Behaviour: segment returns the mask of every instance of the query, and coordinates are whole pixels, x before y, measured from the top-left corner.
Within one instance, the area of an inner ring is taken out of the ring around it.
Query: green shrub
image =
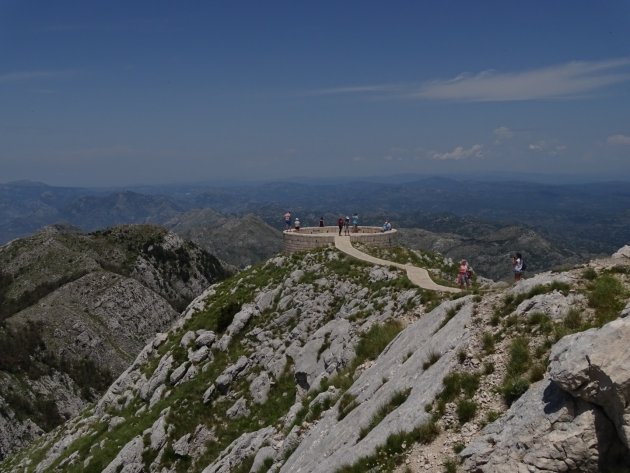
[[[477,405],[474,401],[466,399],[461,399],[457,404],[456,410],[459,422],[462,425],[469,421],[473,419],[476,413]]]
[[[509,349],[509,360],[507,366],[507,374],[510,376],[519,375],[523,373],[527,370],[530,359],[529,347],[528,340],[523,337],[517,337],[512,342]]]
[[[493,334],[489,332],[484,332],[482,336],[482,350],[483,350],[485,354],[491,354],[495,352],[495,340]]]
[[[582,314],[576,309],[571,309],[565,317],[562,322],[564,326],[570,331],[579,330],[583,323]]]
[[[528,377],[530,382],[534,383],[535,382],[542,380],[546,371],[546,368],[542,365],[540,363],[536,363],[530,368]]]
[[[596,279],[597,277],[597,273],[595,269],[590,267],[587,267],[582,273],[582,277],[587,280],[592,281]]]
[[[508,377],[504,382],[499,389],[504,399],[508,406],[509,406],[515,401],[524,393],[526,392],[529,387],[528,381],[521,377]]]
[[[541,312],[531,312],[528,317],[528,324],[531,326],[538,326],[541,332],[547,334],[553,332],[553,322],[549,316]]]
[[[443,380],[443,389],[437,399],[446,402],[450,402],[457,398],[460,394],[464,394],[469,398],[473,397],[479,386],[479,373],[453,372],[445,376]]]
[[[462,451],[464,450],[465,446],[463,443],[459,442],[453,445],[453,449],[454,453],[458,454]]]
[[[453,459],[449,459],[445,461],[443,465],[445,473],[456,473],[457,471],[457,461]]]

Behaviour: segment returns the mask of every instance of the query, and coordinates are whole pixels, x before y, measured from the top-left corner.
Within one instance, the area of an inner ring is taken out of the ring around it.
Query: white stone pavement
[[[377,258],[360,251],[353,247],[348,236],[335,236],[335,245],[337,249],[355,258],[378,265],[385,266],[393,266],[405,270],[410,281],[421,288],[430,290],[454,293],[462,292],[458,288],[443,286],[436,283],[431,279],[427,270],[411,265],[406,265]]]

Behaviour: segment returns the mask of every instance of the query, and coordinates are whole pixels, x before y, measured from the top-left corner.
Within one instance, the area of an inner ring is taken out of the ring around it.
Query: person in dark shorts
[[[341,236],[342,230],[344,226],[344,218],[342,217],[341,216],[338,220],[339,236]]]

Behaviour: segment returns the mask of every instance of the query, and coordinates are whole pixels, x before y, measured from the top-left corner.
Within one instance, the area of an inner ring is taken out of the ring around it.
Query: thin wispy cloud
[[[515,133],[514,131],[504,125],[493,130],[493,134],[495,137],[495,143],[498,143],[502,141],[508,140],[514,137]]]
[[[0,73],[0,85],[4,84],[26,82],[39,80],[52,79],[62,79],[72,77],[75,73],[75,71],[69,70],[51,70],[47,71],[24,71],[16,72]]]
[[[541,153],[545,153],[551,156],[556,156],[563,152],[567,150],[567,146],[563,144],[555,142],[549,142],[545,140],[542,140],[537,142],[528,144],[528,149],[533,152]]]
[[[607,138],[607,142],[608,144],[617,145],[630,145],[630,136],[622,134],[615,134],[617,135],[612,135]]]
[[[489,101],[515,101],[582,97],[609,86],[630,80],[630,58],[591,62],[572,62],[565,64],[513,73],[501,73],[493,71],[486,71],[473,75],[462,75],[450,80],[436,81],[423,85],[416,95],[421,98],[443,100],[478,102]]]
[[[484,159],[483,146],[480,144],[475,144],[469,148],[465,148],[461,146],[456,147],[452,151],[444,152],[430,152],[430,158],[436,160],[445,161],[452,160],[456,161],[468,159]]]
[[[503,72],[488,70],[473,74],[463,73],[453,78],[432,80],[418,85],[398,84],[360,85],[322,89],[310,92],[311,95],[353,94],[379,94],[398,99],[403,98],[425,100],[437,100],[459,102],[488,102],[569,99],[583,98],[610,86],[630,81],[630,57],[595,61],[576,61],[547,67],[514,72]]]
[[[393,93],[397,91],[401,91],[405,90],[399,85],[385,84],[383,85],[366,85],[348,86],[318,89],[307,92],[307,95],[321,96],[330,95],[361,94],[388,93]]]

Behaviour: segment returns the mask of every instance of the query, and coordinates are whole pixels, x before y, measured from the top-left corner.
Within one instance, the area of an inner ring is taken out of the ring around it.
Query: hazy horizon
[[[373,2],[193,2],[185,5],[163,1],[53,2],[0,0],[0,38],[7,47],[0,54],[0,181],[32,180],[58,186],[87,187],[125,187],[201,182],[363,178],[406,175],[512,175],[569,176],[575,180],[630,179],[630,4],[621,0],[606,2],[467,2],[463,0],[435,3],[403,1],[392,4]]]

